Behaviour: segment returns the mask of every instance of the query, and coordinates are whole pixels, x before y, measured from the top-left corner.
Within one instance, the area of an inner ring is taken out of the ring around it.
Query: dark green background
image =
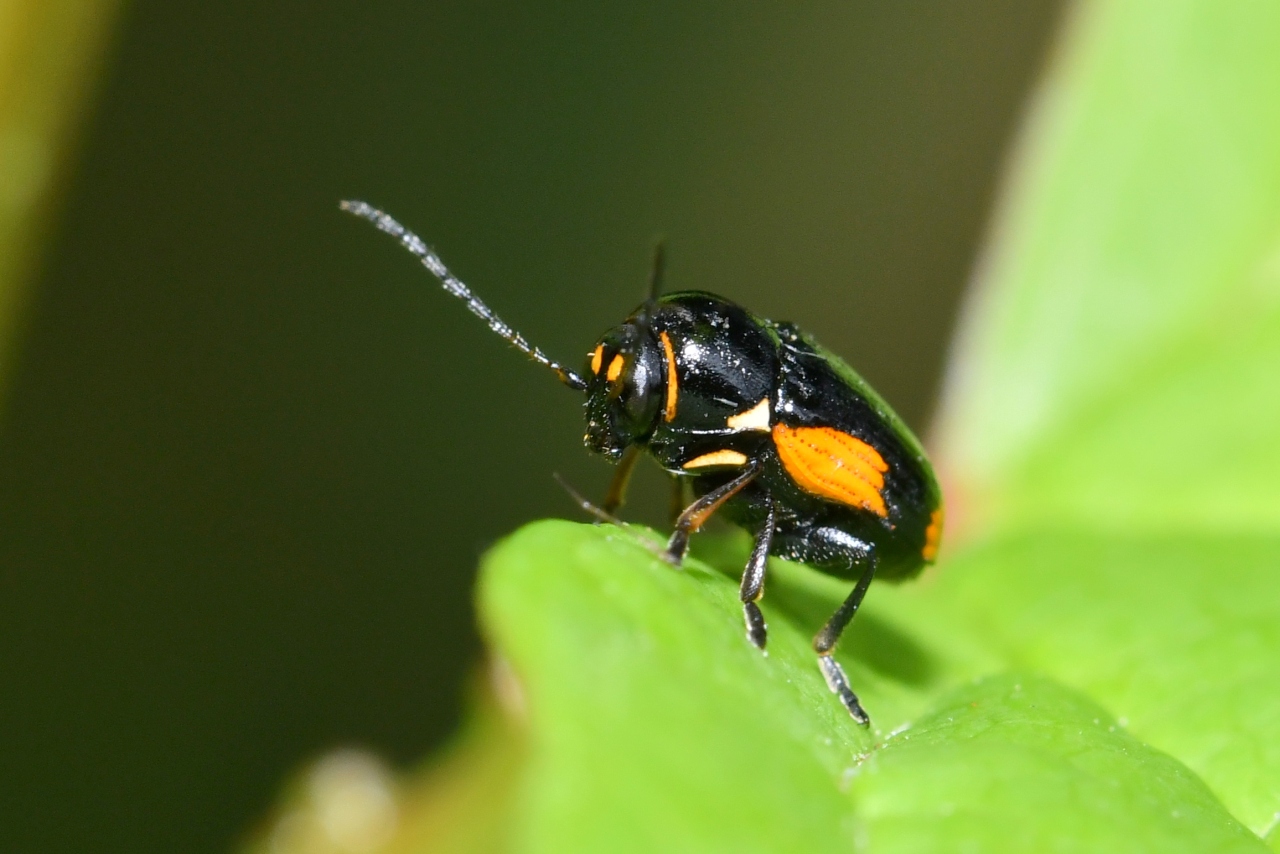
[[[0,428],[0,849],[18,851],[222,851],[267,807],[282,777],[302,760],[336,744],[364,744],[406,763],[436,746],[456,721],[458,685],[479,652],[468,598],[475,561],[486,545],[527,519],[572,513],[550,472],[598,494],[609,471],[581,449],[579,403],[550,377],[511,353],[441,292],[388,240],[336,211],[338,198],[358,195],[388,208],[434,243],[454,269],[531,339],[573,363],[640,298],[652,236],[669,238],[669,286],[717,290],[766,315],[801,323],[850,360],[919,428],[929,413],[955,308],[990,210],[998,172],[1056,19],[1057,2],[861,3],[207,3],[135,2],[126,15],[34,301],[29,334]]]

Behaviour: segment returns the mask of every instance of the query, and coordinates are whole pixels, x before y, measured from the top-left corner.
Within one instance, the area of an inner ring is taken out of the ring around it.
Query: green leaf
[[[927,613],[929,604],[869,605],[842,657],[877,723],[884,727],[908,710],[931,709],[897,736],[857,728],[823,685],[807,640],[817,626],[802,615],[835,608],[839,591],[807,568],[778,563],[765,605],[770,628],[769,656],[762,656],[744,638],[735,581],[693,560],[680,572],[658,560],[633,533],[558,522],[528,526],[497,547],[486,561],[480,600],[485,627],[523,684],[532,741],[517,851],[770,851],[931,850],[1230,851],[1265,850],[1260,841],[1232,819],[1191,771],[1128,735],[1094,704],[1033,674],[1007,675],[964,687],[965,672],[995,664],[982,654],[949,652],[925,632],[904,644],[896,643],[901,612]],[[868,643],[882,646],[879,658],[857,656]]]
[[[999,233],[954,361],[942,436],[961,507],[993,541],[946,568],[931,608],[947,608],[1011,664],[1036,667],[1090,694],[1144,738],[1195,768],[1240,819],[1260,834],[1271,830],[1280,814],[1280,756],[1272,737],[1280,723],[1280,613],[1273,559],[1280,531],[1280,399],[1274,378],[1280,373],[1280,113],[1264,107],[1280,89],[1280,8],[1268,5],[1144,1],[1090,3],[1078,17],[1068,48],[1041,98]]]
[[[1077,529],[1018,533],[957,556],[929,589],[899,591],[906,609],[921,607],[915,619],[926,624],[943,608],[972,635],[982,638],[1007,666],[1036,669],[1088,694],[1146,741],[1180,759],[1201,775],[1240,821],[1261,833],[1273,825],[1280,803],[1280,691],[1280,599],[1275,595],[1280,536],[1204,534],[1125,535]]]
[[[989,679],[950,694],[929,714],[877,751],[858,770],[851,793],[859,808],[858,849],[878,852],[1057,851],[1245,852],[1265,850],[1259,840],[1230,818],[1200,780],[1178,762],[1140,743],[1092,702],[1043,678],[1013,672]]]
[[[1081,7],[1064,51],[1040,98],[984,269],[953,363],[940,436],[948,469],[956,476],[971,515],[991,521],[1084,519],[1105,526],[1275,528],[1280,521],[1280,395],[1273,393],[1280,364],[1280,112],[1272,108],[1280,83],[1280,6],[1263,3],[1210,3],[1191,0],[1096,0]]]
[[[839,828],[852,832],[852,806],[839,790],[839,779],[871,742],[826,691],[804,637],[785,623],[773,621],[767,659],[745,640],[735,585],[728,578],[694,562],[677,572],[623,531],[560,522],[531,524],[498,546],[487,558],[480,588],[481,613],[488,633],[523,684],[534,742],[527,789],[527,851],[781,850],[842,851]],[[786,810],[788,821],[758,820],[765,811]]]

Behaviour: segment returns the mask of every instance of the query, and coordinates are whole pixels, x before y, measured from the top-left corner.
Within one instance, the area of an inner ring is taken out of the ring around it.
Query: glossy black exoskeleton
[[[740,587],[748,638],[763,650],[767,628],[758,604],[763,594],[767,558],[771,555],[802,561],[826,573],[856,582],[853,590],[813,640],[823,678],[859,724],[869,721],[832,652],[875,577],[895,581],[912,577],[936,557],[942,529],[942,499],[933,471],[917,439],[876,393],[847,365],[791,324],[761,319],[722,297],[694,291],[657,296],[662,256],[656,259],[650,298],[620,325],[606,333],[591,352],[582,375],[557,364],[500,320],[454,276],[422,241],[385,214],[362,202],[343,202],[343,208],[370,221],[398,240],[494,331],[552,371],[568,386],[586,393],[586,446],[619,464],[601,512],[611,514],[620,506],[634,462],[646,451],[674,478],[680,495],[688,482],[696,499],[680,512],[664,555],[676,565],[684,558],[690,536],[715,512],[752,533],[755,542]]]

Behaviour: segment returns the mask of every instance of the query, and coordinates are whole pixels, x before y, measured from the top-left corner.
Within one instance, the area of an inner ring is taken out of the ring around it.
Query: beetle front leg
[[[608,515],[615,515],[624,502],[632,473],[641,455],[641,449],[633,444],[624,454],[616,468],[601,508]]]
[[[856,614],[874,576],[877,562],[874,553],[868,556],[866,568],[853,590],[814,639],[813,646],[819,657],[819,667],[831,691],[837,695],[856,722],[863,726],[869,726],[869,718],[852,689],[843,669],[833,656],[837,644],[844,630]]]
[[[681,564],[688,548],[689,539],[692,533],[700,528],[722,505],[748,485],[761,472],[761,464],[758,460],[753,462],[740,474],[732,480],[710,491],[692,503],[680,515],[668,543],[665,554],[667,560],[677,566]]]
[[[757,534],[752,552],[743,573],[740,590],[740,599],[743,604],[745,625],[748,639],[760,650],[765,650],[767,638],[767,626],[757,603],[763,597],[767,560],[771,546],[776,525],[776,516],[772,499],[768,497],[766,520]]]

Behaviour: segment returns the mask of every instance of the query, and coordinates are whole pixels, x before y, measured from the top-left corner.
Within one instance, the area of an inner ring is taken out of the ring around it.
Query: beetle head
[[[591,353],[585,375],[587,382],[585,411],[587,426],[584,441],[589,449],[617,461],[628,447],[648,438],[657,423],[665,393],[665,375],[662,349],[650,325],[647,305],[628,321],[606,333]]]

